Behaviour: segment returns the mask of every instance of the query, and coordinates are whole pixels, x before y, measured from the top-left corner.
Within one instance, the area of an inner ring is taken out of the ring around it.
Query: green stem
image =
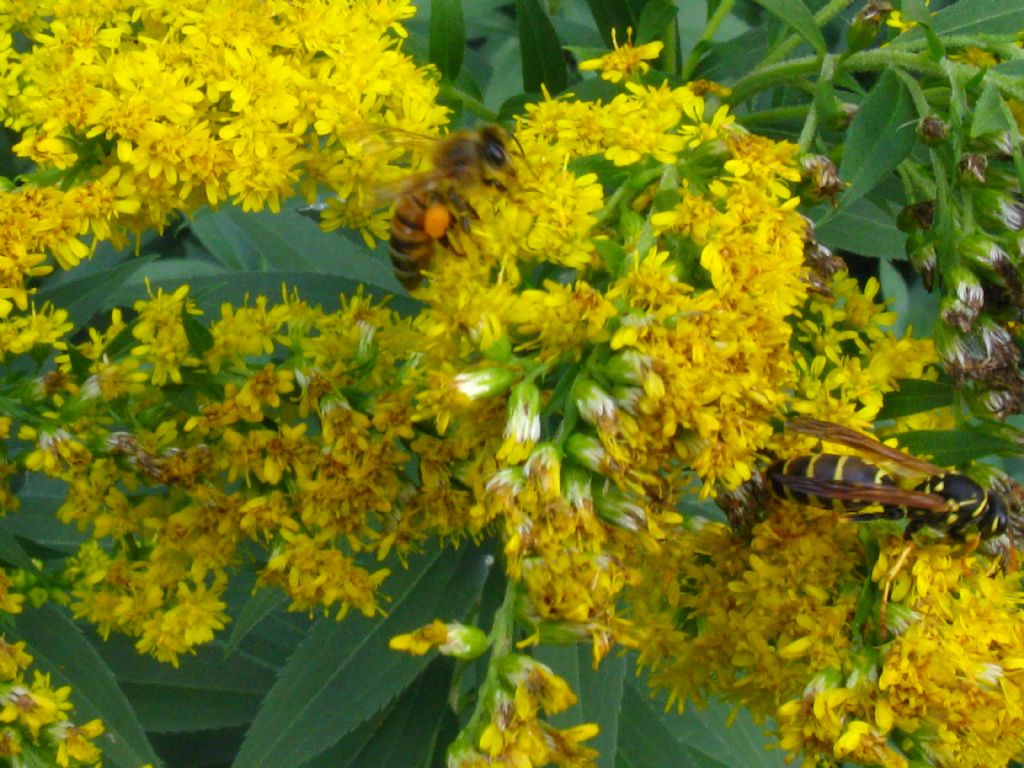
[[[449,748],[449,754],[470,748],[474,748],[491,714],[495,697],[501,686],[499,669],[503,660],[515,651],[514,641],[515,631],[515,605],[518,594],[518,587],[513,580],[507,579],[504,601],[495,614],[489,638],[491,645],[491,650],[486,677],[480,688],[476,706],[470,719]]]
[[[731,12],[736,0],[722,0],[713,14],[708,20],[700,38],[694,46],[682,68],[680,75],[684,81],[689,80],[699,63],[706,43],[710,42],[721,25]]]
[[[446,82],[441,82],[439,90],[442,97],[460,102],[468,112],[487,122],[494,122],[498,119],[498,114],[488,108],[479,100],[465,92],[458,89],[450,83]]]
[[[663,172],[663,165],[658,167],[642,172],[622,184],[608,199],[603,207],[595,216],[597,223],[602,223],[612,215],[627,195],[634,195],[638,193],[656,179],[660,178]]]
[[[819,122],[818,105],[817,101],[813,101],[810,107],[798,141],[799,146],[802,152],[809,152],[812,143],[817,132]],[[825,55],[818,78],[819,83],[828,83],[832,81],[835,73],[836,57],[832,55]]]
[[[749,129],[753,128],[806,119],[810,108],[808,104],[773,108],[749,113],[742,115],[737,115],[737,122]]]
[[[779,84],[800,79],[815,74],[820,67],[819,56],[807,56],[777,64],[761,67],[738,81],[733,88],[729,100],[730,104],[736,105],[750,98],[753,94]],[[887,48],[859,52],[848,57],[842,62],[842,71],[881,71],[896,66],[933,75],[942,75],[941,66],[927,55],[903,52]]]

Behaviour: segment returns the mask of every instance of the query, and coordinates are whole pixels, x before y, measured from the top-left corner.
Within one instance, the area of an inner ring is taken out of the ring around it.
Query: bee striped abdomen
[[[876,487],[897,487],[896,482],[882,469],[855,456],[821,453],[799,456],[775,462],[766,469],[766,476],[772,492],[778,496],[797,502],[846,514],[878,503],[874,500],[840,499],[830,495],[827,490],[821,494],[814,493],[814,482],[845,484]]]
[[[435,204],[433,192],[405,193],[398,198],[393,216],[389,243],[390,255],[395,274],[400,283],[408,290],[418,287],[422,280],[422,271],[429,263],[433,254],[435,239],[424,230],[424,222],[428,208]]]

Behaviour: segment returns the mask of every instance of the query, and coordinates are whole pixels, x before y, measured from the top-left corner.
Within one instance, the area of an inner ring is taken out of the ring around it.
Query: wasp
[[[470,230],[470,218],[477,218],[476,212],[463,196],[469,190],[482,185],[490,187],[500,192],[507,192],[506,182],[516,177],[507,148],[510,136],[499,126],[490,124],[475,130],[458,131],[438,141],[433,152],[433,169],[407,178],[398,194],[391,224],[389,245],[392,264],[397,279],[408,291],[418,287],[434,252],[435,243],[453,249],[447,234],[457,219],[464,231]]]
[[[941,468],[846,427],[801,416],[788,423],[787,428],[856,450],[860,455],[821,453],[776,461],[765,472],[770,490],[778,496],[809,505],[833,510],[850,520],[907,519],[906,538],[926,526],[944,532],[952,539],[961,540],[969,529],[974,528],[985,539],[1006,533],[1008,516],[1006,505],[998,493],[986,490],[970,477]]]
[[[787,428],[856,450],[861,455],[840,455],[825,452],[776,461],[765,470],[766,482],[771,492],[778,496],[820,508],[831,509],[851,520],[908,519],[904,537],[909,542],[886,575],[879,611],[879,630],[884,637],[887,633],[887,607],[893,581],[913,548],[910,537],[925,526],[944,532],[950,539],[961,541],[969,529],[976,529],[982,539],[991,539],[1006,533],[1010,522],[1007,503],[999,492],[987,490],[968,476],[950,471],[888,446],[872,438],[842,426],[806,417],[800,417],[788,423]],[[1004,569],[1013,559],[1011,542],[1009,555],[1003,551]]]

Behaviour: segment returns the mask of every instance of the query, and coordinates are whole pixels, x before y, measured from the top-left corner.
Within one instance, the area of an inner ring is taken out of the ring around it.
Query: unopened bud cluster
[[[898,218],[899,227],[908,234],[906,247],[909,260],[929,290],[939,291],[939,317],[935,331],[936,344],[949,375],[981,406],[1000,418],[1024,411],[1024,378],[1020,370],[1022,359],[1020,323],[1024,309],[1024,204],[1020,185],[1005,156],[1008,137],[977,141],[951,163],[951,193],[944,196],[945,208],[932,199],[906,206]],[[948,128],[939,118],[929,117],[919,125],[919,136],[932,147],[946,141]]]

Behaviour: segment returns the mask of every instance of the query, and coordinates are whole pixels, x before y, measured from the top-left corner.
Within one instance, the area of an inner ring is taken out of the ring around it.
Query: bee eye
[[[490,140],[485,143],[484,148],[484,157],[487,163],[494,167],[498,168],[504,166],[507,162],[507,154],[502,144],[495,140]]]

